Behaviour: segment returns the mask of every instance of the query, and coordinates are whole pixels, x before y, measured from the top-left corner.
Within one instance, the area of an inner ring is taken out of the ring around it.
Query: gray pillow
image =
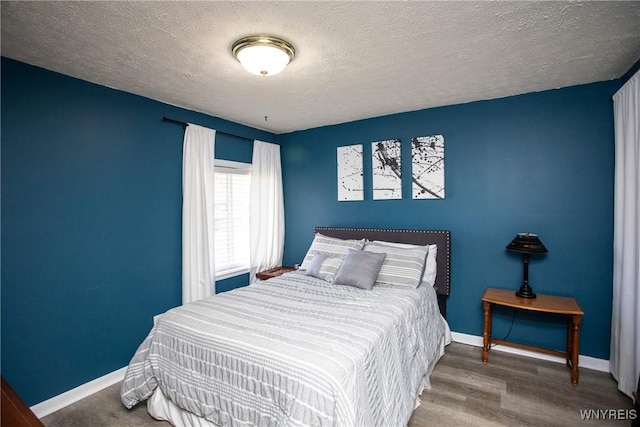
[[[341,285],[351,286],[370,291],[373,287],[383,262],[387,253],[375,253],[366,251],[349,249],[343,262],[334,279],[334,284]]]

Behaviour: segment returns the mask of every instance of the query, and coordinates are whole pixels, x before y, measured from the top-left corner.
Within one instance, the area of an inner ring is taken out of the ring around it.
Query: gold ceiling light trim
[[[243,66],[248,71],[254,74],[266,76],[277,74],[283,70],[295,57],[296,52],[294,46],[289,42],[279,37],[267,35],[252,35],[241,38],[233,43],[231,50],[233,55]]]

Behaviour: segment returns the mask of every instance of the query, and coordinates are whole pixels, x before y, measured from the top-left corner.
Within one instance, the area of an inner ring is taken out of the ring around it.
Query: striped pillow
[[[369,242],[387,246],[405,248],[428,247],[428,252],[422,277],[421,283],[425,283],[434,287],[437,274],[437,244],[422,245],[408,244],[391,242],[377,241],[374,240]]]
[[[343,264],[343,257],[339,256],[335,256],[331,254],[323,252],[318,252],[313,257],[313,258],[305,272],[305,275],[315,277],[330,282],[334,280],[337,272]]]
[[[308,269],[314,256],[319,253],[327,254],[327,260],[322,263],[322,270],[323,280],[332,281],[341,265],[349,249],[361,250],[364,245],[365,239],[359,240],[345,240],[326,236],[316,233],[313,241],[299,269],[304,271]]]
[[[375,286],[401,288],[417,288],[420,284],[428,251],[428,246],[418,246],[414,248],[402,248],[367,242],[364,247],[365,251],[387,254],[375,283]]]

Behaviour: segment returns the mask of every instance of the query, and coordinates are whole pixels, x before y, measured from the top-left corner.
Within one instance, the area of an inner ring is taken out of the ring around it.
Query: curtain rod
[[[188,123],[180,121],[166,117],[163,117],[162,121],[169,123],[180,125],[184,127],[188,126]],[[216,134],[221,134],[237,138],[242,139],[249,141],[254,141],[254,139],[229,133],[221,131],[216,130]]]

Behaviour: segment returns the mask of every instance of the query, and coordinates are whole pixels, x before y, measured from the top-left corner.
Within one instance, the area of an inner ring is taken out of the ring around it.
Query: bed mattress
[[[427,285],[414,289],[376,289],[368,291],[333,284],[294,271],[275,278],[201,300],[170,310],[160,317],[131,360],[121,388],[121,400],[128,409],[154,395],[156,406],[169,408],[166,415],[152,414],[180,425],[187,419],[221,426],[372,426],[406,425],[415,406],[416,395],[428,384],[428,378],[449,339],[447,324],[439,313],[435,291]],[[177,411],[186,411],[186,419],[170,414]]]

